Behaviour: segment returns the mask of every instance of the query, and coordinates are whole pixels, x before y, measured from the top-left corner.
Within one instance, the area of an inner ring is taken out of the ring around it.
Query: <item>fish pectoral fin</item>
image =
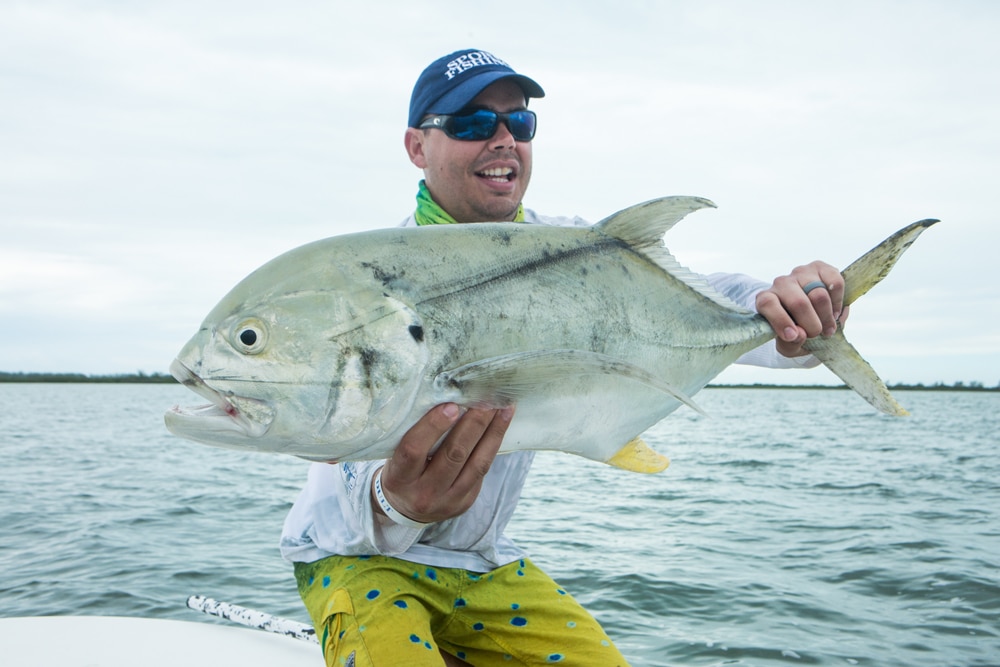
[[[661,472],[669,466],[669,459],[651,448],[646,442],[639,438],[635,438],[628,443],[614,455],[606,461],[607,464],[621,469],[643,473],[656,473]]]
[[[530,394],[537,387],[559,381],[574,375],[612,375],[637,381],[661,391],[703,415],[707,414],[682,391],[634,364],[602,354],[584,350],[556,349],[513,353],[471,363],[439,374],[435,379],[435,387],[441,397],[470,405],[499,408],[513,405],[522,397]]]

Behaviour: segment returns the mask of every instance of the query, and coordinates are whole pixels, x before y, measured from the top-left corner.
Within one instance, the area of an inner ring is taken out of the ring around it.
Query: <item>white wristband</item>
[[[389,519],[400,525],[416,529],[422,529],[429,525],[428,523],[421,523],[409,518],[394,508],[387,500],[383,491],[381,481],[382,469],[380,469],[375,477],[374,486],[375,497],[379,504],[382,510]]]

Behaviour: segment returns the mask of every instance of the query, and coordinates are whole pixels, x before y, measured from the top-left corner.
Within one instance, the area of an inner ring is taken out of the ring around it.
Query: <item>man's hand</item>
[[[405,434],[393,455],[383,467],[381,480],[383,493],[393,508],[410,518],[421,523],[437,522],[460,515],[470,508],[481,490],[483,480],[492,465],[514,413],[514,408],[496,409],[471,409],[461,414],[458,405],[448,403],[434,407]],[[431,450],[443,436],[442,444],[432,455]],[[376,501],[376,511],[382,512]]]
[[[788,275],[776,278],[770,288],[757,295],[756,302],[757,311],[768,320],[775,332],[777,349],[783,356],[793,357],[809,353],[801,348],[807,339],[821,335],[829,336],[836,332],[838,324],[846,320],[847,312],[843,305],[844,287],[843,277],[836,268],[823,262],[816,261],[806,265],[797,267]],[[805,293],[804,288],[815,282],[821,283],[826,287],[816,287]]]

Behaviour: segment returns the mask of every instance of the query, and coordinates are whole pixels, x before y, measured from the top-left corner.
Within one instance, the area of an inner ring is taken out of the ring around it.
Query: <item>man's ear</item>
[[[404,138],[404,144],[410,161],[416,166],[421,169],[427,168],[427,162],[424,150],[424,142],[425,138],[424,131],[416,128],[407,128]]]

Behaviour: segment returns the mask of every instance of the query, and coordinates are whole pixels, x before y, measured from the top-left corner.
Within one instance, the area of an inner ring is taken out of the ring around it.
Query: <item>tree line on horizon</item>
[[[171,375],[162,373],[145,373],[141,371],[127,374],[95,375],[76,373],[0,372],[0,383],[95,383],[168,384],[177,382]],[[959,381],[951,384],[940,382],[930,384],[918,383],[914,384],[898,383],[886,385],[893,390],[982,391],[1000,391],[1000,381],[993,387],[988,387],[980,382],[965,382]],[[709,387],[724,388],[837,389],[846,389],[845,385],[793,385],[758,383],[750,384],[722,384],[708,384]]]

